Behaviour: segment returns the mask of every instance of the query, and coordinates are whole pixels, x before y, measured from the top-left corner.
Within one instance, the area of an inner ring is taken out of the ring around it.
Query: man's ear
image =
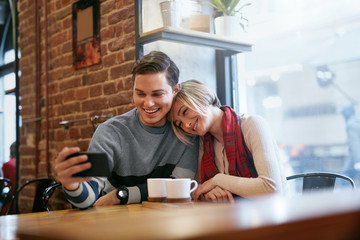
[[[180,83],[177,83],[174,87],[174,91],[175,95],[179,92],[180,88]]]

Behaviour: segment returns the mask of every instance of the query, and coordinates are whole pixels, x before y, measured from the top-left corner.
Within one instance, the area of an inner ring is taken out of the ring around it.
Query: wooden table
[[[318,240],[327,239],[360,239],[360,191],[341,193],[325,193],[287,198],[276,195],[248,200],[242,200],[234,204],[191,203],[173,204],[144,202],[140,204],[94,208],[83,211],[77,210],[69,210],[4,216],[0,217],[0,239],[35,239],[39,240],[48,239],[54,240],[129,239],[229,239],[307,239],[314,239]]]

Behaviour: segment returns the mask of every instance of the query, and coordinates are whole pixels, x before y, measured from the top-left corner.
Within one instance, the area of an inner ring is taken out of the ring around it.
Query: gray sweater
[[[115,188],[122,186],[127,186],[129,190],[129,198],[128,203],[138,203],[147,199],[147,189],[146,180],[150,177],[194,178],[197,169],[198,149],[198,138],[193,139],[194,144],[187,146],[177,139],[168,121],[162,128],[154,128],[143,125],[139,118],[137,109],[136,108],[124,114],[114,117],[99,125],[93,136],[88,149],[89,152],[103,152],[107,154],[112,172],[110,178],[95,178],[91,181],[82,183],[78,189],[74,191],[65,191],[68,200],[75,206],[81,208],[92,206],[99,197],[111,191]]]

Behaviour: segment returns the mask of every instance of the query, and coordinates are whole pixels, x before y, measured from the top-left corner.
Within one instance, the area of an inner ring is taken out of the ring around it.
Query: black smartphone
[[[111,173],[107,156],[105,153],[91,152],[78,152],[67,157],[67,159],[75,156],[87,154],[88,158],[87,162],[91,162],[91,168],[77,173],[72,176],[81,177],[106,177],[110,176]]]

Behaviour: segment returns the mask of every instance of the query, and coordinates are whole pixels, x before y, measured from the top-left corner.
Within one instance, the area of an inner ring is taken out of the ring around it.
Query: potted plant
[[[212,6],[216,11],[214,15],[215,19],[214,21],[215,25],[215,33],[219,35],[234,37],[241,35],[244,31],[245,26],[244,21],[248,21],[242,17],[241,10],[246,7],[252,4],[249,3],[240,4],[241,0],[210,0],[208,1],[204,1]]]

